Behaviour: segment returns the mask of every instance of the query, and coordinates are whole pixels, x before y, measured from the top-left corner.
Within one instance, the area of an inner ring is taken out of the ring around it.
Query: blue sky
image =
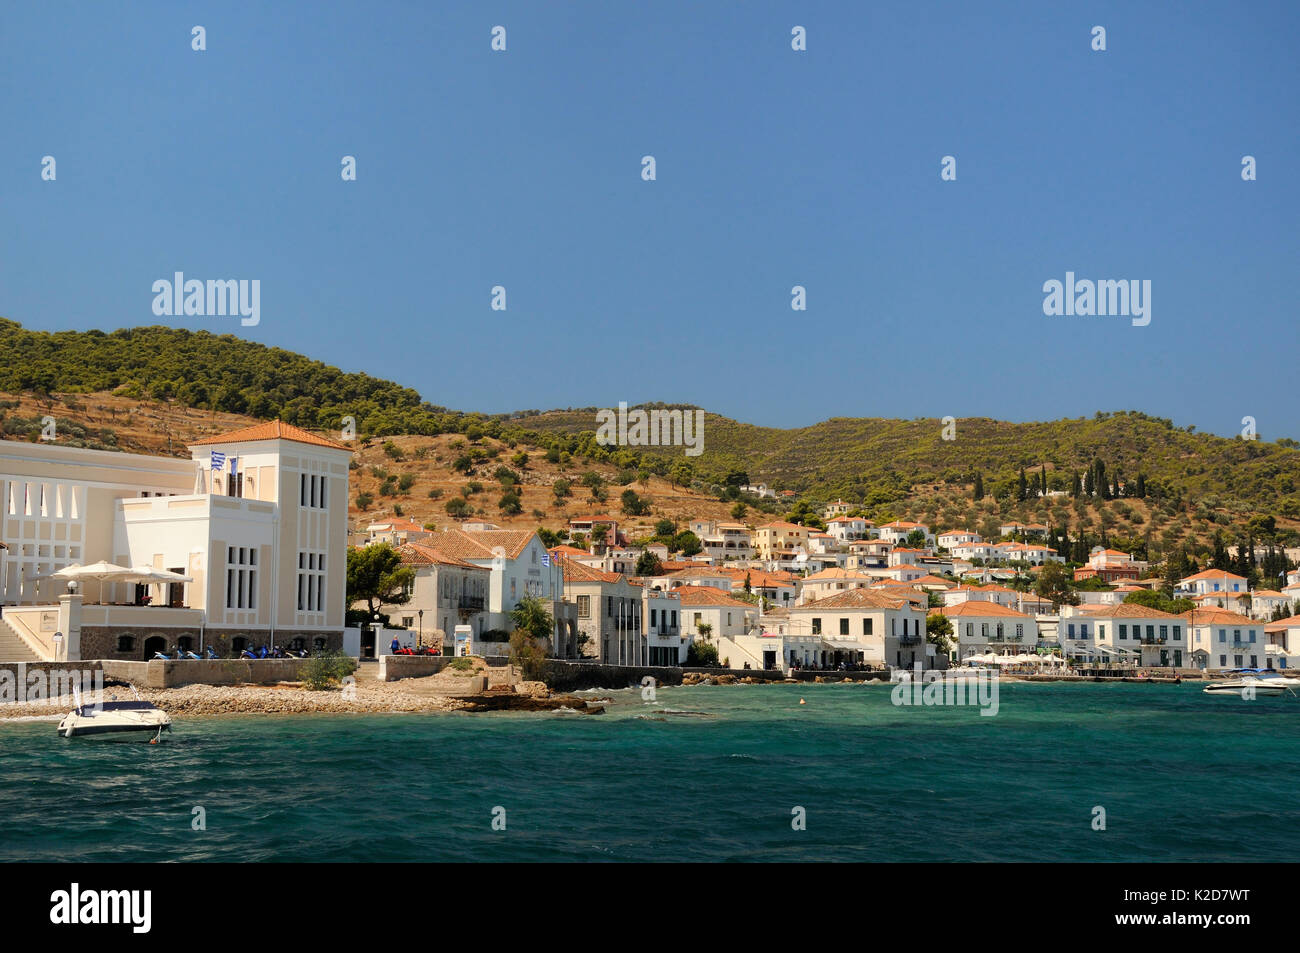
[[[0,16],[0,314],[38,330],[171,324],[235,334],[406,383],[437,404],[487,412],[656,400],[689,402],[754,423],[793,427],[833,416],[1051,418],[1133,408],[1227,435],[1253,415],[1263,437],[1300,436],[1296,389],[1300,121],[1300,4],[1289,3],[553,2],[512,3],[80,3],[6,4]],[[235,318],[155,318],[151,283],[178,270],[190,277],[260,279],[262,323],[245,329]],[[1150,279],[1153,320],[1140,329],[1121,317],[1044,317],[1042,283],[1072,270],[1081,278]],[[1241,181],[1241,156],[1257,157],[1258,182]],[[957,181],[940,181],[941,156],[957,157]],[[807,287],[808,311],[791,311],[791,286]],[[506,26],[507,52],[490,51],[490,29]],[[357,181],[340,180],[341,156],[357,157]],[[492,286],[506,286],[508,311],[489,309]],[[655,155],[658,181],[642,182],[640,158]],[[807,28],[807,52],[790,50],[793,25]],[[190,50],[193,25],[206,27],[207,51]],[[1108,50],[1092,52],[1090,30],[1104,25]],[[56,157],[57,180],[41,181],[44,155]]]

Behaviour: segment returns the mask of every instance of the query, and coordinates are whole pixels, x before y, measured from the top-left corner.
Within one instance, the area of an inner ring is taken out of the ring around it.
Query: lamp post
[[[417,650],[422,648],[422,627],[423,609],[419,609],[417,613],[419,621],[419,625],[417,637]]]
[[[372,632],[375,643],[375,658],[378,659],[380,655],[380,645],[379,641],[380,637],[379,633],[380,627],[380,616],[377,611],[373,614],[372,625]]]

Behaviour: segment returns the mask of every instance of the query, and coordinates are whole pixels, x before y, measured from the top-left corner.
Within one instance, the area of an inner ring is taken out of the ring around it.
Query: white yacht
[[[83,705],[78,691],[76,695],[77,706],[58,724],[58,734],[66,738],[81,737],[94,737],[124,739],[139,738],[143,735],[153,735],[155,740],[161,737],[161,732],[171,730],[171,718],[150,702],[140,699],[137,692],[135,701],[118,701],[102,702],[97,705]]]
[[[1247,698],[1258,696],[1271,696],[1289,693],[1295,695],[1295,689],[1300,686],[1300,679],[1294,678],[1271,672],[1243,674],[1239,677],[1208,683],[1202,691],[1207,694],[1229,694]]]

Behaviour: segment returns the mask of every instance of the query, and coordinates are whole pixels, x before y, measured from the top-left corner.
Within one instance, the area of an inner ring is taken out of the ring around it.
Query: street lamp
[[[419,609],[417,613],[419,621],[419,625],[417,637],[417,649],[422,648],[422,627],[423,609]]]

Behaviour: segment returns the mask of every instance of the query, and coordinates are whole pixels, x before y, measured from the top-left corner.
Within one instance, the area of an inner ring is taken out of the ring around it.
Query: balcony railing
[[[919,634],[909,633],[909,634],[896,636],[899,644],[917,644],[921,642],[921,637]]]
[[[458,600],[458,609],[466,611],[481,611],[484,607],[485,602],[484,597],[460,596]]]

